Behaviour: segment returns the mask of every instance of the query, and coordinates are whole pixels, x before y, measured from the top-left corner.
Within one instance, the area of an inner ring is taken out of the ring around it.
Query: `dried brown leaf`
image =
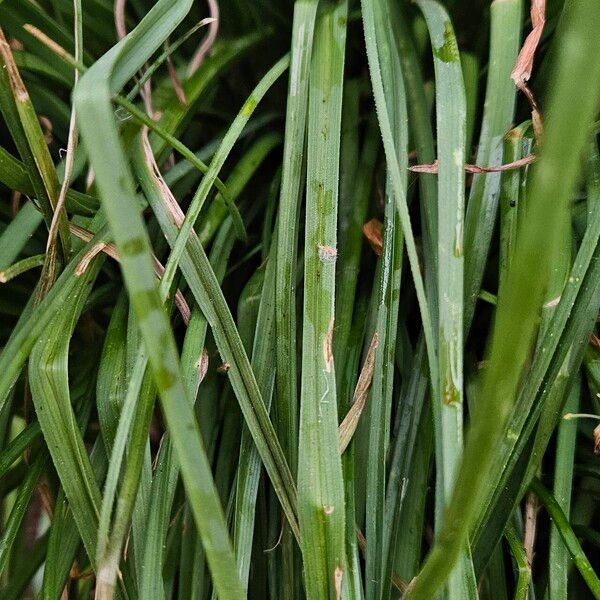
[[[537,157],[535,154],[530,154],[513,162],[494,166],[483,166],[471,164],[465,164],[464,168],[467,173],[475,174],[501,172],[518,169],[533,163],[536,161]],[[409,167],[409,171],[420,173],[434,174],[438,173],[439,165],[437,160],[430,164],[414,165]]]
[[[379,344],[379,334],[375,332],[365,359],[354,393],[352,406],[339,426],[339,450],[341,455],[345,451],[355,432],[364,408],[373,376],[375,363],[375,351]]]
[[[541,137],[543,132],[542,118],[536,101],[530,89],[527,85],[532,73],[535,54],[541,38],[545,24],[546,0],[531,0],[531,7],[530,12],[532,24],[532,29],[525,41],[517,58],[516,64],[511,73],[511,77],[517,86],[527,97],[532,109],[532,119],[535,136],[538,141]]]
[[[515,65],[511,73],[511,77],[519,89],[530,79],[532,73],[535,54],[542,35],[545,23],[546,0],[532,0],[530,12],[532,24],[532,30],[527,37],[520,51]]]
[[[374,218],[363,225],[362,230],[373,250],[377,256],[381,256],[383,243],[383,226],[380,220]]]

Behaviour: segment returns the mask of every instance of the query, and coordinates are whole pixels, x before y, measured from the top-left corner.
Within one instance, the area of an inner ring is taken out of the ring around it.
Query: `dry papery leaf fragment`
[[[363,233],[377,256],[381,256],[382,252],[383,237],[383,224],[377,219],[373,218],[362,226]]]
[[[483,166],[472,164],[465,164],[464,168],[467,173],[474,174],[501,172],[518,169],[531,164],[536,161],[537,158],[535,154],[530,154],[522,158],[513,162],[494,166]],[[420,173],[434,174],[438,172],[439,168],[439,164],[436,159],[433,163],[429,164],[414,165],[409,167],[409,170],[413,172]]]
[[[532,93],[527,85],[532,73],[535,54],[541,38],[545,24],[546,0],[532,0],[531,3],[530,13],[532,25],[532,29],[525,41],[518,56],[515,66],[511,73],[511,77],[519,89],[525,94],[529,101],[532,109],[532,119],[536,140],[541,139],[543,129],[541,115],[538,106]]]
[[[343,454],[351,440],[358,425],[360,417],[365,406],[374,371],[375,361],[375,351],[379,344],[379,334],[375,331],[354,392],[352,405],[339,427],[339,448],[340,454]]]

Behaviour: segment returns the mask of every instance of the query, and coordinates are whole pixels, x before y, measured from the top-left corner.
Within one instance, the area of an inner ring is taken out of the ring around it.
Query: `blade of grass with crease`
[[[398,317],[404,241],[397,208],[388,175],[386,186],[383,231],[383,242],[377,279],[375,283],[376,320],[375,328],[380,340],[376,353],[370,403],[367,483],[366,494],[366,525],[365,530],[366,552],[365,591],[367,599],[384,598],[390,595],[391,577],[386,577],[388,540],[385,524],[385,492],[387,476],[387,464],[392,408],[398,324]],[[392,133],[400,162],[403,189],[407,188],[408,142],[407,113],[404,86],[398,53],[392,32],[387,27],[385,31],[391,52],[381,60],[381,68],[385,78],[389,83],[387,100],[397,108],[391,116]],[[389,21],[390,14],[388,5],[381,6],[381,20]]]
[[[97,258],[79,278],[68,310],[58,312],[43,336],[32,350],[29,368],[33,399],[44,435],[48,442],[53,460],[70,503],[90,560],[95,564],[95,541],[97,533],[100,492],[70,405],[67,366],[67,357],[69,338],[92,282],[97,275],[101,262]]]
[[[252,544],[255,522],[256,503],[261,469],[259,455],[252,443],[248,430],[243,430],[240,448],[240,456],[236,486],[236,503],[234,515],[234,543],[236,551],[240,576],[244,584],[248,584]],[[275,291],[276,245],[277,240],[275,236],[270,254],[267,260],[256,322],[252,358],[257,378],[263,397],[270,406],[275,380],[273,351],[275,346],[275,304],[274,299]]]
[[[307,147],[307,193],[306,197],[304,313],[302,347],[302,365],[298,459],[298,508],[304,566],[305,589],[309,599],[340,598],[345,569],[344,493],[341,462],[338,446],[338,424],[336,386],[333,353],[337,216],[342,98],[346,32],[347,4],[343,1],[324,4],[317,17],[314,46],[310,70]]]
[[[577,420],[565,420],[564,415],[558,427],[555,476],[553,494],[559,506],[568,519],[570,513],[574,463],[577,434]],[[549,559],[550,568],[549,597],[553,600],[557,598],[568,597],[568,586],[569,554],[562,541],[557,527],[553,525],[551,531]],[[581,390],[581,378],[576,378],[569,393],[567,401],[562,412],[567,413],[579,413]]]
[[[275,290],[275,301],[278,308],[275,313],[276,333],[276,390],[275,401],[276,429],[292,474],[296,475],[298,463],[298,426],[299,404],[298,400],[296,290],[297,275],[298,229],[306,160],[304,154],[306,139],[309,77],[318,0],[297,0],[294,4],[284,142],[277,226],[278,248],[276,255]],[[283,544],[283,561],[284,569],[282,590],[286,598],[290,598],[294,587],[298,585],[299,578],[295,572],[297,560],[289,533],[284,531]]]
[[[441,201],[438,205],[438,341],[438,396],[433,398],[432,406],[436,445],[436,530],[443,526],[443,514],[454,489],[457,470],[463,453],[463,406],[464,402],[463,371],[464,256],[465,248],[463,239],[465,182],[464,168],[465,156],[467,106],[459,53],[452,25],[446,12],[439,3],[429,0],[419,0],[418,5],[423,12],[429,31],[435,66],[438,169],[438,197]],[[477,593],[472,564],[467,551],[462,556],[457,566],[448,579],[447,594],[449,598],[477,597]]]
[[[276,375],[278,426],[286,456],[294,473],[297,465],[297,416],[298,410],[296,370],[294,366],[296,361],[296,300],[295,287],[296,281],[299,208],[303,186],[302,178],[304,171],[304,149],[306,137],[306,116],[308,105],[308,87],[313,41],[314,26],[318,2],[314,0],[298,0],[294,7],[294,15],[289,84],[286,112],[285,136],[278,226],[279,248],[277,255],[276,290],[276,299],[279,309],[276,314],[277,332],[277,371]]]

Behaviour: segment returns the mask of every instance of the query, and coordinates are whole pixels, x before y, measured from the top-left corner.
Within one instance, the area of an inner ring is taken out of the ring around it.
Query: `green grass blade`
[[[464,252],[463,239],[464,201],[464,174],[466,103],[459,54],[453,30],[447,14],[439,3],[428,0],[422,0],[418,3],[424,15],[430,32],[436,78],[436,103],[438,154],[438,197],[446,199],[438,207],[438,289],[439,323],[438,343],[439,363],[438,388],[441,395],[433,404],[436,423],[438,474],[437,493],[441,499],[437,503],[439,517],[452,491],[462,450],[463,359],[462,355],[463,287]]]
[[[513,557],[516,564],[517,574],[517,579],[514,600],[527,600],[528,596],[529,588],[531,577],[531,569],[522,541],[512,523],[506,526],[504,534],[509,545]]]
[[[33,188],[26,169],[22,162],[17,159],[4,148],[0,148],[0,181],[12,190],[18,190],[27,193],[33,193]]]
[[[531,484],[531,489],[538,497],[548,512],[560,534],[563,541],[575,565],[588,586],[589,589],[595,598],[600,598],[600,581],[584,552],[563,511],[554,497],[543,485],[538,479],[534,479]]]
[[[499,202],[500,206],[500,238],[499,261],[499,288],[503,288],[512,260],[516,243],[519,214],[523,212],[522,203],[525,199],[525,188],[527,181],[527,174],[528,168],[505,172],[502,176]],[[510,162],[518,160],[528,153],[533,145],[533,141],[529,134],[532,122],[528,121],[513,129],[505,136],[503,156],[504,160]]]
[[[46,453],[42,453],[36,457],[32,464],[28,468],[25,478],[19,487],[17,493],[13,506],[4,526],[4,530],[0,539],[0,572],[4,573],[6,570],[11,551],[18,535],[32,496],[34,492],[40,476],[45,468],[47,468],[49,460]]]
[[[75,255],[59,278],[60,284],[56,289],[51,289],[49,293],[36,308],[35,318],[31,318],[33,306],[33,297],[23,312],[0,356],[0,409],[5,405],[6,399],[34,345],[41,336],[63,303],[69,302],[77,287],[79,279],[74,276],[76,268],[79,263],[96,243],[105,238],[106,232],[102,231],[76,255]]]
[[[338,446],[338,416],[333,351],[337,217],[341,121],[346,31],[347,3],[342,1],[326,4],[318,15],[315,27],[314,48],[311,61],[307,145],[307,187],[305,241],[305,274],[301,393],[298,456],[298,505],[307,598],[340,598],[345,567],[344,494],[341,464]]]
[[[391,579],[385,577],[387,562],[387,531],[385,527],[385,495],[392,403],[397,329],[403,245],[403,239],[393,196],[388,192],[386,196],[386,211],[384,223],[384,235],[377,294],[378,304],[376,330],[381,338],[376,352],[371,395],[369,445],[369,468],[367,472],[366,526],[366,598],[386,598],[389,594]],[[407,162],[406,138],[404,142],[403,160]],[[403,90],[398,94],[403,97]]]
[[[297,0],[294,5],[293,28],[291,46],[291,59],[286,111],[285,137],[278,225],[278,242],[276,284],[276,301],[278,308],[276,312],[277,342],[276,351],[277,361],[276,380],[277,390],[276,399],[278,430],[285,453],[293,473],[297,470],[298,424],[298,405],[296,357],[296,290],[298,227],[301,195],[304,188],[303,174],[305,169],[304,151],[306,140],[309,77],[315,22],[318,0]]]
[[[416,562],[420,562],[416,557],[420,552],[420,541],[418,533],[422,524],[414,523],[414,528],[409,530],[403,526],[405,514],[409,514],[413,505],[417,514],[424,509],[423,500],[415,489],[427,484],[428,469],[432,447],[430,439],[433,427],[433,420],[428,428],[424,423],[432,417],[428,412],[423,413],[428,385],[428,374],[426,366],[426,356],[423,337],[421,336],[412,357],[411,371],[401,389],[398,410],[394,425],[393,438],[390,450],[391,457],[388,472],[386,495],[386,518],[385,529],[389,535],[387,565],[384,577],[391,579],[395,567],[399,561],[414,571]],[[417,481],[410,475],[424,463],[428,467],[417,476]],[[415,545],[406,554],[402,552],[403,543],[411,543]],[[406,481],[415,483],[405,490]],[[420,443],[421,455],[414,447]],[[411,506],[405,506],[405,502],[412,503]],[[425,427],[425,433],[421,431],[420,427]],[[411,535],[416,537],[411,541]],[[421,486],[417,485],[420,479]]]
[[[353,404],[360,350],[360,343],[354,343],[352,327],[355,309],[363,242],[362,226],[365,222],[373,189],[376,162],[380,148],[379,133],[376,118],[372,116],[367,125],[359,156],[359,144],[360,124],[359,120],[360,80],[347,80],[345,84],[343,109],[339,214],[337,280],[336,297],[345,299],[336,303],[336,330],[334,338],[334,359],[336,366],[336,389],[338,397],[339,417],[346,418]],[[342,464],[345,488],[346,510],[347,581],[349,597],[363,597],[358,543],[356,533],[354,473],[355,469],[353,436],[351,431],[352,438],[347,441],[350,445],[342,455]],[[362,335],[362,321],[359,326]]]
[[[38,422],[34,422],[28,426],[15,438],[5,447],[0,455],[0,478],[6,474],[10,468],[19,458],[41,435],[41,429]]]
[[[431,417],[428,411],[424,411],[421,420],[421,426],[414,450],[412,454],[412,462],[407,472],[408,488],[399,490],[406,495],[402,498],[401,512],[395,516],[389,514],[389,518],[398,521],[399,532],[397,538],[391,540],[388,561],[388,577],[395,573],[402,581],[410,581],[418,571],[422,554],[422,537],[425,525],[426,495],[424,491],[428,486],[433,453],[433,425]]]
[[[10,583],[2,590],[3,596],[7,600],[20,600],[26,592],[28,585],[44,562],[48,546],[48,535],[44,534],[41,538],[36,541],[35,545],[27,555],[26,559],[19,563],[14,569],[12,574]]]
[[[510,76],[519,48],[521,33],[522,0],[496,0],[490,4],[491,21],[489,62],[485,103],[477,154],[476,164],[486,166],[503,164],[503,138],[510,128],[515,106],[516,88]],[[474,174],[468,202],[464,228],[465,280],[465,312],[464,323],[465,333],[469,331],[482,281],[496,218],[501,177],[501,173]]]
[[[462,51],[460,57],[462,75],[464,83],[466,105],[465,134],[465,141],[466,157],[469,157],[477,114],[479,79],[480,66],[477,54],[467,51]]]
[[[34,255],[21,260],[14,264],[0,271],[0,283],[7,283],[12,279],[32,269],[43,266],[46,257],[44,253],[38,255]]]
[[[260,473],[260,456],[252,442],[248,430],[243,430],[236,486],[236,502],[234,516],[234,540],[240,577],[247,587],[248,583],[256,514],[255,516]],[[267,260],[255,327],[254,344],[252,354],[252,363],[262,395],[269,409],[274,387],[275,305],[276,238],[275,237]]]
[[[44,198],[49,204],[44,207],[48,212],[46,216],[51,222],[53,213],[58,204],[59,184],[55,168],[34,107],[26,87],[17,68],[3,33],[0,28],[0,50],[2,58],[8,77],[8,82],[12,93],[22,129],[37,169],[38,176],[44,188]],[[62,212],[59,218],[59,231],[63,257],[68,258],[70,251],[70,237],[66,215],[63,208],[58,207]]]
[[[374,299],[377,304],[375,329],[379,336],[379,345],[376,351],[370,402],[368,460],[366,499],[366,525],[365,529],[366,547],[365,591],[367,599],[386,598],[390,594],[391,578],[386,577],[388,543],[388,530],[386,530],[385,495],[387,476],[387,461],[391,423],[395,361],[395,352],[397,344],[398,317],[404,241],[397,207],[392,188],[388,180],[385,199],[383,231],[383,244]],[[403,189],[407,188],[408,144],[407,109],[404,86],[399,58],[392,32],[387,28],[386,33],[391,51],[381,65],[389,83],[387,100],[397,108],[391,116],[392,132],[401,170],[404,175],[402,182]],[[381,17],[386,21],[390,20],[389,7],[383,6]]]
[[[113,596],[122,547],[129,525],[139,486],[147,433],[152,413],[155,394],[149,372],[147,373],[148,358],[141,351],[132,372],[120,415],[118,426],[115,432],[102,501],[97,538],[97,548],[98,576],[97,589],[101,597],[109,598]],[[114,519],[109,536],[109,527],[126,447],[129,444],[129,451],[123,471]]]
[[[590,210],[587,227],[568,279],[566,283],[559,303],[542,339],[538,343],[539,351],[531,367],[529,375],[518,396],[516,406],[504,435],[501,449],[495,457],[495,469],[503,475],[497,481],[489,482],[485,500],[476,522],[474,540],[481,536],[483,520],[489,520],[490,512],[501,495],[514,465],[529,438],[522,433],[525,427],[531,428],[537,421],[542,405],[540,398],[543,389],[549,390],[547,383],[550,379],[549,371],[553,369],[556,376],[562,369],[570,348],[569,344],[577,341],[577,336],[566,331],[575,327],[577,322],[589,318],[586,311],[594,311],[593,306],[587,308],[588,301],[584,297],[584,292],[593,296],[593,292],[586,291],[592,284],[596,267],[594,257],[598,252],[598,241],[600,237],[600,167],[597,148],[592,144],[588,160],[589,175],[587,185]],[[570,360],[576,367],[577,362],[572,356]],[[585,329],[580,335],[585,338]],[[565,345],[563,339],[569,340]]]
[[[42,597],[46,600],[54,600],[59,597],[63,590],[81,544],[81,539],[70,508],[63,489],[61,489],[57,497],[51,525],[42,588]],[[102,481],[106,472],[107,462],[106,454],[101,441],[98,437],[90,453],[90,459],[94,473],[98,481]]]
[[[98,373],[96,390],[97,406],[101,432],[105,446],[109,454],[111,453],[118,424],[122,401],[125,396],[127,387],[126,362],[126,349],[128,305],[126,295],[121,294],[112,312],[111,319],[106,332]]]
[[[215,197],[203,218],[198,229],[198,236],[205,247],[212,237],[212,232],[216,231],[228,213],[228,204],[236,199],[242,192],[252,177],[272,151],[281,143],[281,136],[277,133],[266,133],[255,141],[246,151],[227,179],[226,185],[228,200],[224,200],[221,192]],[[237,222],[234,217],[234,224]]]
[[[31,149],[29,140],[24,129],[11,87],[6,60],[11,60],[8,53],[5,59],[4,55],[1,60],[0,79],[0,106],[4,119],[19,153],[23,161],[32,189],[42,210],[46,224],[49,228],[52,218],[52,205],[47,193],[47,189],[42,179],[33,153]],[[32,139],[36,137],[36,133],[42,133],[34,130],[40,127],[35,114],[27,116],[31,130],[30,134]],[[15,66],[12,71],[14,83],[23,85]],[[57,181],[48,182],[51,186],[53,197],[56,200],[57,188]],[[31,108],[29,95],[25,89],[25,99],[28,107],[21,109],[27,112]],[[47,165],[46,155],[48,151],[44,143],[45,153],[42,149],[39,155],[44,157],[44,165]],[[30,120],[35,117],[35,124]],[[52,178],[51,171],[47,178]],[[2,42],[6,43],[3,36]]]
[[[96,258],[79,278],[73,298],[67,309],[60,311],[45,331],[45,335],[34,347],[31,354],[29,367],[32,395],[42,430],[63,485],[91,563],[95,565],[94,548],[98,527],[98,517],[100,506],[100,491],[70,403],[67,362],[70,336],[81,311],[85,299],[102,263]],[[126,574],[125,586],[131,585]]]
[[[571,503],[574,458],[577,436],[577,420],[566,420],[562,419],[558,427],[555,476],[554,482],[553,495],[565,516],[569,518]],[[550,537],[549,568],[549,596],[551,600],[568,597],[568,583],[569,555],[560,538],[560,533],[556,527],[552,526]],[[579,413],[581,390],[581,380],[577,377],[569,392],[567,401],[564,407],[564,413]]]
[[[565,387],[573,377],[577,367],[581,363],[586,345],[592,333],[600,301],[600,283],[597,278],[600,270],[597,258],[600,252],[600,247],[597,247],[589,270],[586,274],[576,303],[573,307],[573,314],[566,324],[554,356],[546,374],[544,387],[537,392],[529,413],[525,417],[520,434],[516,439],[511,434],[511,422],[502,446],[495,459],[494,470],[501,474],[497,480],[492,501],[483,505],[489,514],[485,528],[479,529],[479,522],[476,527],[474,538],[477,544],[478,563],[485,563],[486,555],[485,544],[492,546],[501,534],[498,532],[506,523],[518,502],[526,492],[527,483],[535,472],[540,457],[539,452],[545,448],[552,433],[547,425],[536,430],[542,409],[548,405],[550,419],[556,419],[557,404],[562,400]],[[512,451],[505,460],[504,449],[506,445],[510,445]],[[516,410],[512,422],[519,421]],[[536,443],[532,449],[531,442]]]
[[[433,399],[432,405],[435,427],[436,449],[436,523],[438,531],[443,524],[443,513],[453,492],[463,450],[463,415],[464,393],[463,370],[464,259],[465,247],[463,238],[465,181],[464,171],[467,115],[467,105],[459,52],[452,25],[444,8],[439,3],[428,0],[420,0],[418,4],[424,15],[428,26],[434,60],[436,91],[436,108],[438,167],[438,198],[443,199],[438,208],[438,348],[438,397]],[[476,597],[476,590],[469,589],[468,574],[473,568],[468,557],[464,554],[457,567],[450,575],[447,586],[448,598]]]
[[[17,258],[30,238],[39,226],[43,219],[42,215],[37,211],[32,202],[27,202],[19,211],[15,217],[2,233],[0,237],[0,268],[5,269]]]
[[[396,36],[406,90],[409,125],[419,163],[424,164],[432,164],[436,158],[430,111],[430,103],[427,97],[420,65],[406,10],[402,11],[397,10],[393,13],[395,23],[394,32]],[[436,176],[432,174],[420,173],[419,178],[420,206],[423,252],[423,258],[425,265],[425,282],[433,329],[437,329],[438,308],[437,303],[437,269],[438,209]]]
[[[147,525],[147,536],[143,549],[143,568],[140,574],[140,595],[146,597],[163,584],[163,549],[170,521],[170,511],[173,501],[179,470],[170,437],[168,432],[162,442],[157,468],[152,483],[150,506],[154,507],[158,506],[163,507],[162,511],[153,509],[150,513]],[[203,368],[199,359],[204,349],[208,323],[200,310],[194,309],[186,333],[182,353],[182,365],[184,377],[192,398],[196,397]],[[220,230],[212,250],[210,259],[220,282],[224,275],[227,262],[235,239],[231,234],[232,227],[231,220],[224,223]],[[146,186],[146,194],[156,193]],[[211,455],[210,444],[207,443],[207,454]],[[203,437],[208,443],[207,435],[203,431]],[[188,527],[192,528],[194,524],[190,523]]]
[[[301,200],[305,184],[307,119],[309,81],[315,22],[319,2],[315,0],[296,0],[294,4],[291,40],[290,67],[286,103],[285,132],[277,225],[278,249],[275,256],[277,261],[275,278],[276,326],[276,373],[275,418],[276,429],[292,474],[296,476],[298,464],[298,421],[299,415],[297,341],[297,313],[298,235]],[[288,532],[284,532],[282,542],[283,560],[282,592],[286,600],[290,600],[298,594],[292,590],[299,587],[300,576],[297,572],[298,555]]]

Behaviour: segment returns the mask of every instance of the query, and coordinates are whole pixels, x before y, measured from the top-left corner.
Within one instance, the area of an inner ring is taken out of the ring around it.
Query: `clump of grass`
[[[488,7],[476,2],[366,0],[158,1],[4,0],[0,5],[0,224],[0,502],[0,594],[4,597],[363,599],[600,597],[597,561],[598,428],[600,344],[595,330],[600,303],[600,159],[597,143],[600,78],[600,5],[594,0],[494,0]]]

